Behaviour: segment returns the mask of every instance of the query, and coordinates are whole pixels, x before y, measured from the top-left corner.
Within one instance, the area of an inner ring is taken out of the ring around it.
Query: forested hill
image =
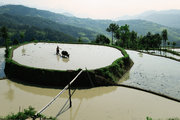
[[[27,19],[31,19],[31,17],[35,17],[36,19],[40,18],[45,21],[46,19],[50,20],[43,23],[47,23],[46,22],[49,24],[45,24],[53,29],[61,31],[77,38],[77,36],[82,37],[85,39],[89,40],[93,40],[94,39],[96,34],[99,33],[105,34],[106,35],[110,35],[110,34],[106,32],[106,28],[108,27],[110,23],[117,23],[120,25],[128,24],[130,26],[130,30],[135,30],[138,34],[139,35],[144,35],[148,32],[155,33],[161,33],[163,29],[167,29],[168,31],[168,36],[170,41],[174,41],[177,42],[177,45],[180,46],[180,29],[172,28],[161,25],[151,22],[143,20],[123,20],[119,21],[103,20],[95,20],[86,18],[86,19],[74,17],[70,17],[55,13],[47,11],[35,9],[36,8],[29,8],[24,6],[18,5],[9,5],[5,6],[1,6],[0,9],[0,13],[7,13],[12,15],[23,16],[29,18]],[[64,30],[60,29],[60,28],[59,24],[64,25],[68,25],[69,27],[69,29]],[[71,26],[74,26],[75,28],[79,28],[78,32],[75,34],[76,31],[78,31]],[[72,29],[76,30],[73,32],[73,30]]]
[[[62,32],[71,36],[77,39],[78,39],[80,36],[82,40],[86,42],[90,42],[90,41],[95,39],[95,38],[98,33],[96,32],[91,31],[86,29],[65,24],[60,24],[58,23],[45,18],[46,17],[41,17],[37,15],[36,15],[38,12],[35,14],[33,14],[33,12],[31,12],[31,10],[35,10],[38,11],[38,10],[25,7],[21,6],[7,5],[9,6],[1,6],[0,9],[0,15],[1,22],[6,22],[4,21],[15,24],[27,25],[34,26],[38,28],[43,29],[47,28],[52,30],[56,30],[57,31]],[[45,11],[40,14],[51,13],[46,11]],[[23,13],[26,15],[21,14],[19,13]],[[15,7],[17,8],[14,8]],[[29,10],[29,13],[28,12]]]
[[[71,36],[61,32],[47,28],[40,28],[30,25],[22,23],[19,21],[15,21],[17,20],[13,18],[16,16],[13,16],[5,14],[0,14],[0,26],[6,26],[8,29],[9,37],[11,40],[11,45],[15,40],[15,38],[18,42],[31,41],[37,40],[40,41],[49,41],[66,42],[76,42],[77,40],[77,39]],[[1,37],[0,40],[0,46],[4,45],[4,42]],[[23,34],[24,38],[23,39],[19,36],[22,34]],[[22,21],[21,17],[18,18]]]

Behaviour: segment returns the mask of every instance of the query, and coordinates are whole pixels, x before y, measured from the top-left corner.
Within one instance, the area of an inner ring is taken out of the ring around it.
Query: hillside
[[[152,33],[162,33],[160,32],[164,29],[167,29],[168,31],[168,40],[171,41],[176,41],[178,46],[180,46],[180,29],[172,28],[157,24],[152,22],[141,20],[123,20],[116,22],[121,25],[127,24],[129,25],[131,30],[135,30],[139,35],[144,35],[148,32],[150,31]]]
[[[95,36],[99,33],[95,32],[82,28],[73,26],[66,24],[60,24],[58,23],[45,18],[46,17],[39,16],[42,15],[49,16],[51,15],[47,14],[52,12],[44,11],[39,10],[39,13],[38,11],[38,10],[25,7],[23,6],[17,6],[9,5],[7,6],[1,6],[0,9],[0,14],[7,17],[5,18],[7,19],[1,18],[0,19],[4,19],[2,20],[7,21],[14,23],[15,24],[23,24],[37,27],[42,29],[47,28],[61,32],[62,32],[69,35],[74,37],[77,38],[81,37],[82,40],[86,42],[90,42],[90,41],[95,39]],[[41,14],[39,15],[37,14]]]
[[[109,24],[113,22],[114,21],[108,20],[95,20],[87,18],[83,19],[84,18],[70,17],[64,15],[51,12],[43,10],[39,10],[35,8],[31,8],[20,5],[7,5],[5,6],[1,6],[0,9],[0,14],[6,13],[8,14],[20,16],[27,16],[43,18],[51,20],[57,23],[62,24],[74,26],[81,28],[86,28],[84,29],[92,30],[98,32],[105,32],[105,30],[108,26]]]
[[[40,28],[32,26],[18,22],[14,19],[14,16],[3,14],[4,15],[0,15],[0,27],[2,26],[6,26],[8,28],[8,32],[12,42],[11,45],[16,38],[19,42],[27,41],[31,41],[35,40],[42,41],[49,41],[66,42],[76,42],[77,40],[77,39],[71,36],[61,32],[54,30],[46,28]],[[1,47],[4,43],[4,42],[0,37],[0,45]],[[22,34],[23,32],[24,36],[23,41],[20,37],[20,34]]]
[[[36,8],[29,8],[24,6],[14,5],[6,5],[8,6],[4,6],[0,7],[0,13],[6,13],[15,15],[19,16],[23,16],[29,19],[30,19],[33,17],[35,17],[37,19],[42,19],[47,22],[45,22],[41,23],[41,26],[44,26],[49,27],[56,30],[62,31],[72,36],[77,38],[78,35],[86,35],[85,38],[89,38],[89,40],[93,40],[97,32],[98,33],[102,33],[109,36],[110,38],[110,34],[105,31],[109,24],[113,22],[113,23],[117,23],[120,25],[128,24],[129,25],[131,30],[135,30],[139,35],[144,35],[148,32],[157,33],[162,33],[160,32],[164,29],[166,29],[168,30],[169,40],[172,41],[176,41],[178,46],[180,46],[180,29],[167,27],[165,26],[143,20],[122,20],[118,21],[104,20],[96,20],[85,18],[87,19],[72,17],[70,17],[55,13],[47,11],[35,9]],[[69,34],[77,31],[70,31],[74,28],[71,26],[73,26],[80,29],[81,32],[79,32],[75,34]],[[62,30],[60,26],[61,24],[61,26],[65,25],[64,26],[68,25],[71,29]],[[44,23],[48,22],[48,24],[46,24]],[[80,28],[84,28],[82,29],[81,30]],[[49,21],[46,20],[48,19]]]

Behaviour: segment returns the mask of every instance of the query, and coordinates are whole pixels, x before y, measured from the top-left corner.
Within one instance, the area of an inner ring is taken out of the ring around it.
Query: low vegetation
[[[0,120],[25,120],[31,118],[40,118],[44,120],[48,119],[49,120],[56,120],[56,118],[51,117],[47,118],[46,116],[40,114],[36,115],[36,112],[34,108],[30,106],[29,105],[28,109],[24,109],[23,112],[19,112],[16,114],[12,113],[3,118],[0,118]]]

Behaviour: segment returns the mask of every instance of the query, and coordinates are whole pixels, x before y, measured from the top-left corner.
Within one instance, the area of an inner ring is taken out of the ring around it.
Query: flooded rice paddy
[[[176,55],[173,54],[168,52],[156,50],[147,50],[149,51],[144,51],[142,52],[147,52],[152,54],[157,55],[165,56],[174,58],[178,60],[180,60],[180,56]]]
[[[48,43],[40,43],[36,44],[29,44],[22,46],[18,48],[14,51],[13,59],[19,63],[25,65],[40,68],[52,69],[59,70],[76,70],[80,68],[83,69],[87,68],[88,69],[95,69],[107,66],[111,64],[117,59],[121,57],[122,57],[121,51],[118,50],[114,48],[102,46],[92,45],[69,44],[64,44]],[[60,48],[60,54],[62,50],[69,51],[67,52],[71,55],[70,56],[69,58],[63,58],[59,56],[61,55],[56,55],[56,47],[59,46]]]
[[[4,70],[5,64],[4,54],[5,52],[5,48],[0,48],[0,78],[4,78],[5,76]]]
[[[68,90],[52,104],[44,113],[45,115],[50,116],[55,116],[59,119],[68,120],[119,120],[117,119],[124,120],[145,120],[148,115],[154,118],[163,118],[176,117],[180,117],[179,110],[180,112],[180,103],[175,102],[152,94],[140,91],[122,87],[97,87],[97,88],[77,90],[74,93],[72,97],[72,106],[73,107],[69,108],[69,104],[68,102],[62,110],[62,108],[68,98]],[[13,112],[22,111],[22,109],[26,108],[30,105],[34,106],[38,111],[53,98],[57,94],[58,94],[61,89],[54,89],[42,88],[27,86],[13,82],[9,80],[0,80],[0,86],[1,90],[0,91],[0,115],[3,116],[8,114],[6,113]]]
[[[180,117],[180,103],[170,100],[148,93],[132,89],[121,87],[99,87],[91,89],[80,89],[75,91],[72,97],[72,108],[68,107],[69,103],[65,104],[68,97],[68,90],[51,105],[44,113],[45,115],[50,116],[55,116],[59,119],[68,120],[93,120],[91,119],[98,120],[100,119],[105,120],[115,120],[119,119],[124,120],[145,120],[147,116],[154,118],[165,118]],[[159,93],[170,96],[175,98],[180,99],[180,87],[179,89],[180,81],[180,62],[161,57],[154,56],[128,50],[127,52],[131,57],[134,62],[134,65],[128,73],[120,80],[120,84],[124,84],[141,88]],[[55,96],[61,91],[61,89],[45,88],[34,87],[21,84],[20,84],[7,79],[3,80],[0,80],[0,116],[4,116],[8,114],[8,113],[22,111],[22,109],[26,108],[30,105],[36,108],[36,110],[39,110],[51,100]],[[53,54],[55,54],[54,49]],[[64,106],[62,110],[61,108]]]
[[[180,49],[178,48],[174,48],[176,49],[172,49],[170,50],[175,51],[179,53],[180,53]]]
[[[180,100],[180,62],[165,58],[146,54],[128,50],[127,51],[131,58],[134,62],[134,64],[130,71],[128,72],[120,82],[122,84],[124,84],[141,88],[159,93],[170,96],[176,98]]]

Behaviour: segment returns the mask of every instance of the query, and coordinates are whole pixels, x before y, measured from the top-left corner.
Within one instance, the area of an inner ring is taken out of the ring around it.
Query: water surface
[[[165,58],[146,54],[133,51],[127,50],[128,53],[134,62],[134,64],[132,68],[131,69],[120,82],[122,84],[124,84],[141,88],[148,90],[149,90],[176,98],[180,100],[180,62]]]
[[[5,48],[0,48],[0,78],[4,78],[5,76],[4,70],[5,64],[5,60],[4,56],[5,52]]]
[[[168,52],[156,50],[151,50],[145,51],[145,50],[142,52],[149,52],[153,54],[158,55],[170,57],[172,57],[176,59],[180,60],[180,56],[176,55],[173,54]]]
[[[96,45],[92,45],[72,44],[67,44],[47,43],[41,43],[35,44],[31,43],[33,44],[28,44],[20,47],[15,50],[14,49],[14,54],[13,59],[19,63],[25,65],[40,68],[52,69],[61,70],[76,70],[80,68],[83,69],[87,68],[88,69],[95,69],[103,67],[110,65],[117,59],[123,56],[120,51],[114,48],[110,47],[100,46]],[[60,57],[59,55],[56,55],[56,47],[59,46],[60,48],[60,54],[62,50],[69,51],[67,52],[71,55],[68,59]]]
[[[73,107],[69,108],[69,102],[65,105],[64,109],[61,109],[64,105],[68,97],[68,90],[50,106],[44,113],[45,115],[50,116],[57,116],[58,119],[69,120],[119,120],[117,119],[124,120],[145,120],[148,115],[154,118],[163,118],[176,117],[180,117],[179,110],[180,112],[180,103],[175,102],[152,94],[140,91],[122,87],[99,87],[97,88],[76,90],[72,97],[72,106]],[[0,80],[0,116],[4,116],[11,112],[15,112],[22,111],[22,109],[27,108],[30,104],[38,110],[39,110],[45,105],[57,94],[61,91],[61,89],[57,89],[41,88],[29,86],[22,85],[9,80]]]

